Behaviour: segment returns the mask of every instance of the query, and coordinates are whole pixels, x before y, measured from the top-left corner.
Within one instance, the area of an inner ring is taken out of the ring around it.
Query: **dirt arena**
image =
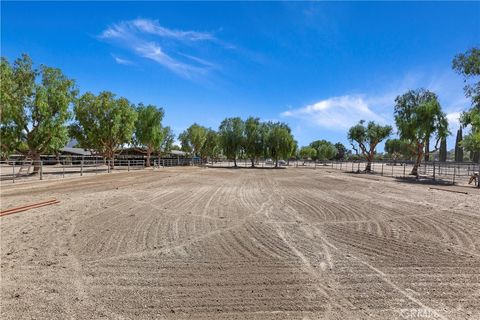
[[[51,181],[40,181],[1,185],[1,209],[51,198],[60,199],[59,204],[1,217],[1,319],[7,319],[371,319],[480,319],[480,189],[450,186],[467,194],[430,189],[428,185],[418,185],[375,176],[349,174],[327,169],[237,169],[168,168],[154,171],[146,170]]]

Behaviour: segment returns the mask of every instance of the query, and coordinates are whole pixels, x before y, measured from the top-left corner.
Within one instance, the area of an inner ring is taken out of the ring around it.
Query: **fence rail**
[[[91,156],[79,156],[43,157],[42,155],[42,160],[38,161],[15,158],[4,161],[0,161],[0,181],[11,181],[11,183],[35,180],[36,179],[40,180],[62,178],[78,176],[93,175],[101,173],[110,173],[113,171],[127,171],[140,170],[146,167],[146,160],[126,159],[121,158],[112,160],[107,160],[101,157]],[[152,158],[152,167],[155,168],[175,166],[196,165],[202,164],[201,159],[191,158]]]
[[[145,160],[130,160],[124,159],[106,160],[100,157],[92,156],[88,157],[64,156],[57,158],[52,157],[39,161],[12,159],[5,161],[0,161],[0,181],[10,180],[14,182],[36,179],[50,179],[89,175],[103,173],[109,173],[113,171],[127,171],[144,169],[146,165]],[[423,162],[418,169],[418,179],[429,180],[442,183],[455,184],[466,184],[471,176],[476,172],[480,172],[480,164],[470,163],[438,162]],[[329,168],[341,170],[345,172],[363,172],[366,166],[367,161],[313,161],[291,160],[279,162],[279,166],[284,167],[309,168]],[[387,177],[402,178],[416,177],[410,175],[414,165],[413,161],[372,161],[371,166],[371,173]],[[210,161],[204,162],[198,158],[152,158],[152,166],[157,169],[166,167],[196,165],[205,165],[211,167],[233,167],[234,161]],[[271,168],[275,167],[275,162],[268,160],[260,159],[255,162],[255,167]],[[236,166],[247,168],[251,166],[251,161],[247,159],[239,159]],[[36,168],[38,173],[33,174]]]

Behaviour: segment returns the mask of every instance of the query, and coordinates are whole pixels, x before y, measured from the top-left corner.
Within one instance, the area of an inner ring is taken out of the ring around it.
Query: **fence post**
[[[83,176],[83,158],[81,161],[81,169],[80,176]]]
[[[65,178],[65,166],[63,163],[62,168],[62,177]]]
[[[406,164],[407,163],[404,163],[404,166],[403,170],[404,168],[403,173],[403,178],[405,178]]]
[[[351,172],[354,172],[354,163],[352,160],[352,167]]]
[[[451,184],[455,184],[455,179],[456,171],[456,167],[454,167],[453,179],[453,183]]]
[[[39,179],[42,180],[43,180],[43,161],[40,161],[40,172]]]
[[[130,169],[130,160],[127,160],[127,170],[129,173]]]
[[[382,162],[381,172],[381,176],[383,176],[384,168],[384,163]]]
[[[433,179],[435,182],[436,178],[436,169],[435,160],[433,163]]]
[[[15,161],[13,161],[12,170],[13,170],[12,174],[13,173],[12,175],[13,179],[13,183],[15,183]]]

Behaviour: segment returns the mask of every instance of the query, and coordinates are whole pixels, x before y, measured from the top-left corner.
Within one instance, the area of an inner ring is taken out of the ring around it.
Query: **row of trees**
[[[394,116],[399,138],[386,140],[385,150],[395,158],[401,156],[414,159],[415,163],[411,173],[418,176],[418,168],[423,158],[428,162],[430,153],[439,151],[440,160],[445,162],[447,153],[446,138],[449,134],[447,117],[441,108],[440,103],[436,94],[424,89],[410,90],[395,99]],[[474,48],[465,53],[457,55],[453,61],[453,69],[464,76],[465,82],[465,95],[473,100],[471,109],[463,113],[460,120],[462,125],[457,133],[457,140],[455,150],[455,161],[463,161],[463,149],[470,151],[475,162],[479,162],[480,144],[480,81],[469,83],[472,78],[480,75],[480,49]],[[371,165],[378,143],[390,136],[393,130],[392,126],[382,126],[373,122],[367,124],[362,120],[348,131],[348,138],[357,154],[359,149],[367,161],[366,171],[370,171]],[[470,127],[470,132],[462,138],[462,128]],[[432,137],[434,141],[434,148],[430,150]]]
[[[109,159],[124,145],[133,145],[145,148],[149,167],[151,154],[171,151],[175,138],[170,128],[162,125],[164,110],[153,105],[133,104],[126,99],[105,91],[95,95],[88,92],[80,96],[73,80],[68,78],[58,69],[42,65],[36,70],[27,54],[10,64],[5,58],[1,58],[0,71],[1,78],[0,87],[0,113],[1,155],[5,158],[14,151],[38,161],[42,153],[56,153],[72,138],[76,139],[79,146],[93,151]],[[278,122],[262,122],[257,118],[251,117],[244,121],[240,118],[234,117],[223,120],[217,131],[195,123],[179,135],[182,150],[204,159],[217,158],[222,155],[235,162],[240,157],[250,159],[253,167],[258,158],[272,157],[278,166],[278,159],[297,158],[319,160],[342,159],[349,153],[341,143],[334,144],[325,140],[317,140],[299,150],[288,125]],[[409,91],[395,99],[394,114],[398,138],[386,140],[385,149],[394,159],[400,156],[416,160],[411,174],[416,174],[422,159],[428,160],[431,153],[439,151],[441,160],[446,158],[446,138],[449,134],[447,118],[441,107],[436,93],[423,89]],[[457,134],[455,157],[458,162],[463,158],[463,149],[470,152],[474,161],[478,162],[480,153],[480,66],[480,49],[474,48],[453,58],[452,68],[465,78],[465,95],[472,100],[472,108],[461,115],[461,127]],[[379,143],[392,135],[393,127],[362,121],[348,130],[348,138],[356,154],[362,154],[368,162],[365,170],[369,171]],[[430,149],[432,138],[435,142],[433,150]],[[469,128],[464,137],[462,129]]]
[[[208,158],[217,159],[220,154],[233,161],[236,168],[238,158],[246,158],[250,159],[252,168],[259,158],[264,158],[271,157],[275,162],[277,168],[279,159],[288,159],[296,153],[298,143],[294,140],[291,130],[287,124],[279,122],[261,122],[259,118],[250,117],[244,121],[238,117],[224,119],[219,126],[218,131],[196,124],[192,125],[178,136],[182,146],[182,150],[206,160]]]
[[[147,166],[150,166],[150,155],[155,152],[168,151],[173,144],[174,138],[171,128],[162,126],[164,110],[153,105],[133,104],[123,97],[117,98],[113,93],[104,91],[96,95],[88,92],[78,97],[78,91],[73,80],[68,78],[58,69],[42,65],[39,69],[35,69],[31,60],[26,54],[11,64],[4,58],[1,59],[0,70],[1,74],[0,114],[1,152],[3,158],[16,151],[34,160],[40,160],[40,155],[44,153],[57,153],[59,149],[65,146],[71,138],[76,139],[79,146],[111,159],[121,146],[128,144],[144,147],[147,151]],[[34,172],[38,172],[38,161],[35,161]]]

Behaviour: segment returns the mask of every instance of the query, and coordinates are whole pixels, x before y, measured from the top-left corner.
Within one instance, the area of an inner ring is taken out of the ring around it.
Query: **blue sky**
[[[300,146],[318,138],[348,144],[346,134],[347,128],[361,119],[393,124],[393,98],[409,89],[424,87],[437,93],[450,120],[452,133],[458,128],[458,114],[471,105],[463,95],[463,79],[451,70],[451,61],[454,55],[480,44],[480,2],[417,2],[353,2],[302,3],[285,2],[233,3],[81,2],[1,2],[1,54],[11,61],[25,51],[35,62],[58,67],[68,76],[75,79],[81,92],[109,90],[136,103],[156,104],[166,110],[165,124],[171,126],[177,134],[194,122],[216,129],[223,117],[256,115],[264,120],[277,120],[289,123]],[[454,137],[450,137],[449,148],[454,145]]]

